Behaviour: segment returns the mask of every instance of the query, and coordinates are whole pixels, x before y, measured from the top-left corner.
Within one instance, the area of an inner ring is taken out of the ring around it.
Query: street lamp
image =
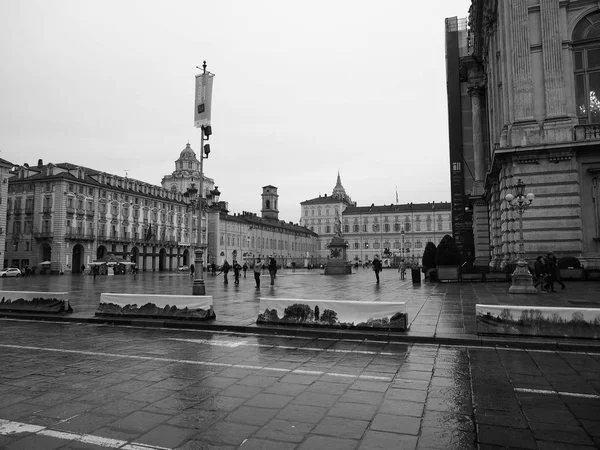
[[[505,196],[509,209],[518,213],[519,217],[519,248],[517,266],[512,276],[512,284],[509,289],[509,293],[536,293],[537,291],[533,285],[531,272],[529,272],[527,263],[524,258],[523,222],[522,217],[525,210],[530,206],[534,199],[534,193],[524,194],[526,185],[520,178],[515,186],[516,196],[510,193]]]

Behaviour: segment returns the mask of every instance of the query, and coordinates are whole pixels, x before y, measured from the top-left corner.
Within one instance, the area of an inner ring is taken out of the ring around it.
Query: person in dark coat
[[[382,264],[377,255],[376,254],[372,263],[374,272],[375,272],[376,276],[377,283],[381,282],[380,281],[379,272],[381,272],[382,268]]]
[[[239,280],[240,272],[242,268],[236,260],[233,261],[234,280],[234,284],[238,285],[239,284]]]
[[[557,273],[556,260],[549,257],[551,253],[549,253],[547,258],[545,258],[546,283],[544,287],[546,291],[555,292],[554,285],[555,280],[556,282],[556,271]]]
[[[545,262],[543,256],[539,255],[536,259],[534,263],[534,272],[535,282],[534,286],[537,290],[537,285],[541,285],[541,292],[545,293],[546,291],[544,287],[545,283]]]
[[[271,258],[268,265],[268,268],[271,280],[270,285],[273,286],[274,284],[275,279],[277,271],[277,266],[275,258]]]
[[[244,277],[245,279],[246,277],[246,273],[248,269],[248,267],[247,263],[243,263],[245,264],[242,266]]]
[[[560,270],[558,269],[557,258],[554,253],[555,252],[549,251],[545,259],[547,261],[552,261],[553,266],[555,267],[554,280],[555,281],[559,284],[560,284],[562,289],[563,289],[567,288],[560,278]]]
[[[222,266],[221,271],[223,273],[224,277],[224,284],[228,284],[228,280],[227,275],[230,269],[231,269],[231,265],[229,264],[227,260],[225,260]]]
[[[256,288],[260,288],[260,283],[261,269],[263,268],[263,264],[260,258],[257,258],[256,261],[253,266],[253,270],[256,284]]]

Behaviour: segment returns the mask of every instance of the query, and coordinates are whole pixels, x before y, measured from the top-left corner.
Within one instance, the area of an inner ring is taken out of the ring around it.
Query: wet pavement
[[[600,449],[600,353],[511,349],[296,337],[158,328],[124,327],[95,324],[3,320],[0,326],[0,448],[8,450],[37,449],[246,449],[490,449],[509,448],[532,449]]]
[[[509,282],[433,283],[423,280],[421,284],[413,284],[410,277],[402,281],[395,269],[385,269],[381,275],[381,283],[377,284],[372,270],[360,269],[351,275],[325,276],[318,270],[296,270],[286,269],[278,271],[275,286],[269,286],[269,274],[262,275],[261,289],[255,289],[253,276],[251,272],[236,286],[230,273],[228,285],[223,284],[223,276],[205,276],[206,293],[213,296],[216,320],[194,324],[197,328],[252,332],[280,332],[299,335],[312,334],[357,338],[363,338],[416,342],[493,345],[504,345],[531,348],[600,349],[599,341],[556,338],[481,336],[476,335],[475,307],[476,303],[542,306],[600,307],[600,282],[566,282],[567,288],[556,292],[536,295],[508,294]],[[285,329],[255,324],[260,297],[266,297],[368,301],[406,302],[410,329],[405,332],[343,332],[309,328]],[[70,293],[74,313],[62,318],[75,321],[106,320],[94,317],[102,292],[138,293],[191,294],[192,281],[188,273],[174,272],[142,272],[135,278],[131,275],[99,276],[95,279],[88,275],[58,275],[0,279],[0,290],[34,290]],[[150,320],[145,320],[145,325],[151,325]]]

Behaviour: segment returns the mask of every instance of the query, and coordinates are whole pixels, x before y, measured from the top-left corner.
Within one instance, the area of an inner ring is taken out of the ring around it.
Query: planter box
[[[459,266],[444,266],[442,265],[437,267],[437,273],[438,281],[460,281],[460,277]]]
[[[206,320],[216,318],[213,308],[213,296],[176,295],[101,293],[100,303],[95,314],[97,316],[136,317],[145,317],[163,319]]]
[[[564,269],[558,269],[559,271],[560,279],[563,280],[582,280],[585,278],[584,273],[584,269],[582,268],[568,268]]]
[[[555,307],[476,304],[477,334],[541,336],[567,338],[577,338],[600,339],[600,308]]]
[[[275,298],[260,298],[257,323],[279,325],[316,327],[346,329],[385,329],[391,331],[406,331],[408,327],[405,302],[373,302],[334,300],[297,299]]]
[[[68,299],[70,293],[64,292],[44,292],[22,291],[0,291],[0,311],[31,313],[68,313],[73,312]]]

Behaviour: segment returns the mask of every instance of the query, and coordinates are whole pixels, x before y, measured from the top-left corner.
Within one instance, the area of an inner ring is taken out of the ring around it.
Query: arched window
[[[266,209],[270,209],[270,200],[266,200],[265,207],[266,205]]]
[[[600,11],[597,11],[583,18],[574,29],[572,38],[573,44],[574,69],[576,104],[576,111],[580,125],[600,123]]]

